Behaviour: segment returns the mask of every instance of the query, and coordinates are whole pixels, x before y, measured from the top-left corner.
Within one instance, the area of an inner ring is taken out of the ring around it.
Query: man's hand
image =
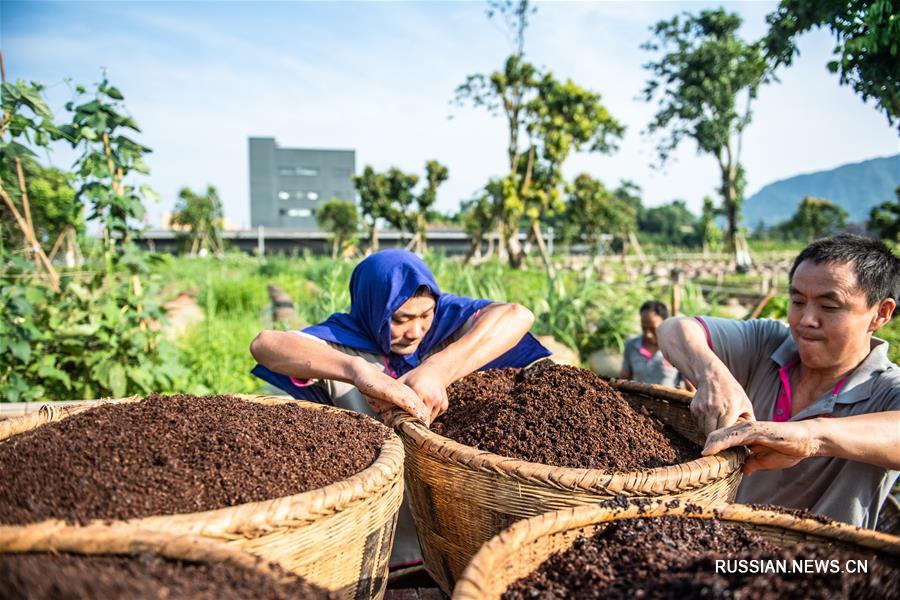
[[[354,365],[352,383],[364,395],[375,410],[381,415],[393,405],[399,407],[420,420],[427,423],[431,412],[430,408],[426,407],[414,390],[384,373],[381,368],[360,358]]]
[[[697,419],[704,433],[708,434],[713,431],[734,425],[739,419],[750,420],[755,420],[753,409],[749,399],[745,391],[730,373],[725,369],[718,373],[712,374],[700,380],[690,407],[691,412]]]
[[[429,415],[427,422],[429,424],[441,414],[447,410],[449,403],[446,389],[448,384],[445,379],[441,368],[430,364],[426,361],[397,380],[412,389],[427,408]]]
[[[712,455],[731,447],[740,446],[748,446],[752,453],[747,459],[743,468],[743,474],[748,475],[758,470],[789,468],[806,458],[818,455],[819,446],[809,427],[807,422],[769,422],[751,421],[720,429],[709,434],[702,455]]]

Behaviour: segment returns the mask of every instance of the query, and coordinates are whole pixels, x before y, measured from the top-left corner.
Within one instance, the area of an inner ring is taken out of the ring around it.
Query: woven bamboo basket
[[[554,553],[568,549],[580,535],[589,537],[614,520],[672,515],[706,519],[715,518],[745,527],[776,545],[785,546],[799,543],[842,548],[854,552],[896,558],[900,557],[900,538],[835,522],[827,523],[738,504],[724,504],[716,506],[666,506],[666,502],[654,502],[649,506],[632,505],[626,508],[608,508],[601,506],[585,506],[555,511],[519,522],[493,538],[480,549],[459,580],[452,595],[452,600],[498,600],[511,584],[532,572]]]
[[[876,530],[893,535],[900,535],[900,503],[893,495],[888,495],[883,506],[876,526]]]
[[[74,527],[54,522],[35,526],[0,526],[0,554],[45,553],[62,553],[84,555],[126,555],[151,554],[173,560],[180,560],[198,563],[224,563],[233,568],[258,571],[275,577],[280,581],[287,582],[293,580],[296,576],[272,569],[271,563],[240,549],[221,543],[194,536],[138,530],[132,527],[121,527],[101,525]],[[19,590],[27,594],[28,590]]]
[[[138,529],[179,534],[190,534],[224,542],[267,560],[277,562],[284,568],[323,588],[338,592],[345,598],[362,599],[381,598],[384,593],[398,510],[403,499],[403,447],[397,436],[392,433],[372,465],[349,478],[318,489],[296,495],[201,512],[147,517],[120,522]],[[136,402],[136,397],[61,408],[45,406],[38,412],[16,419],[0,422],[0,442],[12,436],[93,408],[108,402]],[[269,405],[294,403],[313,410],[338,411],[342,409],[283,398],[263,396],[236,396],[248,401]]]
[[[472,557],[484,543],[516,521],[562,508],[594,503],[617,496],[683,498],[696,503],[716,503],[733,500],[741,479],[741,469],[745,456],[744,449],[729,449],[719,454],[668,467],[629,472],[554,467],[500,456],[460,444],[432,432],[420,422],[394,411],[390,421],[401,435],[406,451],[406,473],[408,493],[426,568],[437,583],[448,594]],[[692,395],[682,390],[613,379],[612,383],[634,406],[643,406],[687,438],[700,444],[704,441],[688,409]]]

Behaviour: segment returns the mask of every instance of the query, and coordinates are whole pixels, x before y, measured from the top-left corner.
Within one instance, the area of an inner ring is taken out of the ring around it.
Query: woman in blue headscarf
[[[465,298],[442,292],[424,262],[415,254],[401,250],[385,250],[369,256],[354,269],[350,282],[351,312],[332,314],[326,321],[298,332],[262,331],[249,348],[258,363],[253,373],[295,397],[348,408],[374,415],[388,405],[397,405],[428,424],[447,408],[446,386],[474,371],[488,368],[523,367],[551,354],[527,332],[533,323],[533,314],[522,305],[495,303],[489,300]]]
[[[258,363],[252,373],[295,397],[354,410],[376,416],[394,404],[429,424],[448,407],[446,386],[476,370],[527,366],[551,354],[529,332],[534,315],[522,305],[497,303],[484,299],[471,299],[442,292],[424,262],[412,252],[385,249],[366,258],[354,269],[350,283],[351,304],[349,313],[335,313],[322,323],[296,332],[262,331],[249,348]],[[416,563],[421,557],[409,508],[405,502],[400,512],[391,563],[392,569]]]

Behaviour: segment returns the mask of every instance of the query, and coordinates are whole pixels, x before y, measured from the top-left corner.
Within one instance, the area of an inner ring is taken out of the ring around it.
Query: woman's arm
[[[716,431],[709,435],[703,454],[707,455],[714,454],[730,447],[747,445],[753,454],[745,461],[744,473],[749,474],[757,470],[788,468],[809,457],[824,456],[857,461],[893,470],[900,470],[900,411],[887,411],[839,418],[818,418],[800,421],[778,422],[746,422]]]
[[[424,421],[430,413],[414,391],[405,385],[383,373],[379,368],[360,357],[348,355],[333,348],[326,343],[290,332],[266,330],[260,333],[250,345],[250,352],[258,363],[275,372],[301,379],[329,379],[353,384],[366,396],[374,400],[395,405]]]
[[[446,410],[448,404],[446,390],[447,386],[483,366],[513,348],[529,330],[534,321],[534,317],[530,310],[519,304],[493,303],[482,309],[477,320],[465,334],[442,350],[432,355],[416,368],[399,379],[414,390],[427,406],[432,420]]]

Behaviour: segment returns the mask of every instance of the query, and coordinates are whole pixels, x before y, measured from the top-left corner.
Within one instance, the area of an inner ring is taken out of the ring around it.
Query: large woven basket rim
[[[496,573],[498,560],[543,537],[622,519],[682,516],[690,518],[717,519],[730,522],[785,529],[802,534],[820,537],[836,542],[853,545],[895,556],[900,556],[900,537],[857,527],[834,521],[826,522],[742,504],[724,503],[708,506],[679,502],[652,501],[648,503],[631,503],[625,508],[612,508],[600,505],[587,505],[554,511],[519,521],[486,542],[471,560],[457,583],[452,600],[466,600],[482,598],[481,590],[486,589],[486,580]]]
[[[404,454],[402,443],[396,433],[388,429],[388,436],[371,466],[347,478],[320,488],[288,496],[205,511],[143,517],[121,521],[93,520],[82,527],[113,523],[151,530],[173,527],[181,532],[214,536],[222,536],[294,526],[345,510],[392,485],[402,471]],[[32,430],[42,425],[108,404],[136,402],[143,398],[135,396],[121,399],[105,399],[95,403],[64,406],[43,405],[39,412],[0,423],[0,443],[13,435]],[[352,411],[335,407],[279,396],[230,394],[221,394],[247,401],[265,404],[296,404],[305,408],[343,413]],[[25,527],[42,525],[62,526],[66,523],[56,518],[21,526]],[[23,429],[17,425],[31,420],[31,426]]]
[[[256,570],[269,574],[277,574],[271,567],[271,563],[240,548],[199,536],[137,529],[132,527],[98,524],[83,526],[67,525],[57,521],[50,521],[37,525],[13,526],[0,526],[0,554],[31,553],[39,552],[90,555],[134,555],[148,552],[170,559],[198,562],[222,562],[242,568]],[[280,572],[279,577],[294,579],[294,575]]]
[[[596,493],[606,491],[612,481],[636,482],[632,485],[626,484],[619,493],[638,492],[647,496],[648,490],[674,480],[682,482],[685,470],[693,466],[700,470],[701,475],[695,486],[726,479],[742,467],[746,454],[744,448],[730,448],[716,454],[669,466],[627,471],[552,466],[503,456],[462,444],[433,432],[422,422],[405,413],[394,411],[387,420],[401,435],[407,437],[426,453],[440,455],[442,459],[463,467],[493,474],[499,473],[520,481],[558,487],[563,482],[566,489]],[[644,384],[635,381],[612,379],[609,383],[620,390],[647,395],[676,404],[689,404],[693,393],[658,385]]]

